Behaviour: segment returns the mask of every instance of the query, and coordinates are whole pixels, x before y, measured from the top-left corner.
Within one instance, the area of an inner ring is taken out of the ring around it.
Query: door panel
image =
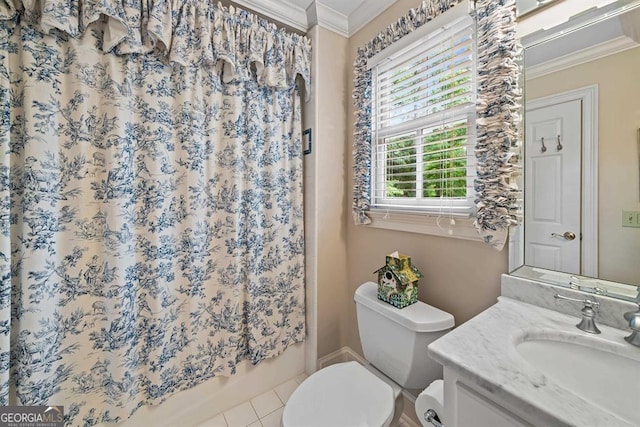
[[[538,222],[552,224],[562,224],[562,192],[560,186],[556,184],[562,182],[562,158],[558,155],[552,154],[547,156],[532,159],[531,166],[532,192],[531,197],[533,221]]]
[[[531,243],[529,256],[531,257],[531,265],[542,267],[554,270],[560,270],[562,259],[562,253],[561,248],[557,245],[543,245],[535,243]]]
[[[532,266],[580,274],[581,190],[581,100],[576,100],[527,111],[526,120],[525,211],[525,260]],[[576,234],[576,239],[569,240],[562,237],[566,231]]]

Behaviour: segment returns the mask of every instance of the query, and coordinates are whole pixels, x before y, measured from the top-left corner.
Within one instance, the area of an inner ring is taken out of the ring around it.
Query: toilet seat
[[[388,426],[393,418],[395,401],[394,394],[391,387],[357,362],[347,362],[329,366],[320,370],[308,377],[293,393],[285,406],[282,421],[283,427],[379,427]]]

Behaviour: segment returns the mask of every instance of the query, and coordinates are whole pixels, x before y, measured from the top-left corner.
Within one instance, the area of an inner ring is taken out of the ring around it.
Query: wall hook
[[[542,153],[546,152],[547,149],[544,143],[544,137],[541,137],[541,142],[542,146],[540,150]]]
[[[561,143],[561,136],[559,135],[557,135],[557,151],[561,151],[563,149],[563,145]]]

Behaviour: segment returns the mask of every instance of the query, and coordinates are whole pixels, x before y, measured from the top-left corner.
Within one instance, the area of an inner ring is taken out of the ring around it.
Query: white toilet
[[[359,332],[364,355],[372,366],[366,368],[356,362],[341,363],[324,368],[309,376],[293,393],[285,406],[282,421],[282,427],[388,427],[394,418],[394,406],[402,388],[415,389],[424,389],[434,380],[442,377],[442,367],[427,356],[427,345],[447,332],[455,325],[453,315],[419,301],[401,310],[377,299],[377,284],[368,281],[357,289],[354,298],[356,303]]]

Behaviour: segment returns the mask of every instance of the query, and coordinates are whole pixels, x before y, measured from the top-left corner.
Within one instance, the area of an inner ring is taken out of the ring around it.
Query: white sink
[[[601,348],[599,341],[589,337],[579,336],[581,342],[535,337],[535,334],[516,344],[516,350],[529,363],[544,373],[547,378],[563,388],[634,425],[640,426],[640,349],[621,347],[624,351],[624,355],[619,354]]]

